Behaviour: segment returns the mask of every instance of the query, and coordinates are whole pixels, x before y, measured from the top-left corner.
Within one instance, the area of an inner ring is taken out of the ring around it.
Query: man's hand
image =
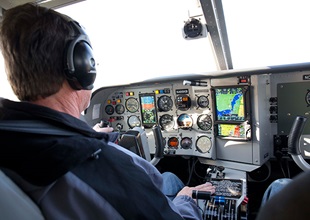
[[[100,127],[100,123],[98,123],[92,128],[98,132],[101,132],[108,133],[113,131],[113,128],[111,127]]]
[[[182,195],[186,195],[190,197],[192,197],[192,194],[193,190],[204,191],[212,192],[211,193],[212,195],[215,191],[215,185],[214,187],[211,183],[207,182],[205,183],[194,187],[190,187],[186,186],[177,194],[177,196]]]

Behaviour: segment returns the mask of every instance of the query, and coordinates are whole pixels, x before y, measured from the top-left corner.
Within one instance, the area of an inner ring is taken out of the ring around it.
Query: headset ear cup
[[[66,77],[70,85],[73,89],[78,90],[84,89],[85,90],[89,90],[93,89],[93,84],[95,80],[96,76],[95,60],[93,54],[90,44],[86,35],[80,35],[70,42],[67,48],[65,56],[66,60],[66,67],[65,69]]]
[[[96,70],[95,66],[96,64],[93,56],[92,49],[88,43],[84,42],[81,42],[77,43],[75,48],[73,58],[74,56],[73,62],[74,60],[75,74],[77,80],[83,89],[89,90],[93,89],[93,84],[95,80],[96,76]]]

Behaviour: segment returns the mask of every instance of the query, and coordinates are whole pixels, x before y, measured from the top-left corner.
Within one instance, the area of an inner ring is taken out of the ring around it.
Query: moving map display
[[[224,137],[229,137],[242,138],[246,138],[246,131],[244,125],[224,124],[218,124],[218,135]]]
[[[216,112],[216,120],[218,121],[233,122],[241,122],[245,120],[245,110],[244,95],[243,88],[241,87],[226,87],[224,88],[215,88],[215,99],[216,106],[215,104]]]
[[[213,87],[213,93],[215,113],[215,123],[217,131],[217,136],[226,139],[251,140],[251,131],[250,108],[250,92],[249,94],[250,86],[238,86]]]

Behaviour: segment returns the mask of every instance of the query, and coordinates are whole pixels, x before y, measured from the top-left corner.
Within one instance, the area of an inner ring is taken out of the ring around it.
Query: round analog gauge
[[[125,103],[126,109],[130,112],[132,113],[137,112],[139,108],[139,104],[136,98],[130,97],[132,98],[128,98]]]
[[[130,116],[127,121],[128,124],[130,128],[139,127],[141,126],[141,122],[139,118],[137,116],[133,115],[134,116]]]
[[[181,148],[186,149],[190,149],[192,146],[192,139],[188,137],[184,137],[184,139],[183,137],[180,143]]]
[[[203,27],[202,23],[198,20],[194,18],[192,18],[192,19],[186,22],[183,28],[184,33],[186,37],[193,38],[197,37],[202,34]]]
[[[117,114],[123,114],[125,110],[124,106],[122,104],[118,104],[115,106],[115,110]]]
[[[179,127],[183,129],[187,129],[191,128],[193,124],[193,120],[192,120],[191,116],[190,116],[187,114],[181,114],[177,119],[177,123]]]
[[[198,106],[202,108],[205,108],[209,106],[209,100],[207,96],[201,95],[203,96],[199,96],[197,102]]]
[[[165,114],[161,116],[159,120],[159,123],[162,129],[165,130],[169,130],[173,129],[174,125],[174,121],[173,116],[168,114]]]
[[[310,105],[310,91],[309,89],[305,97],[306,102],[309,108]]]
[[[172,148],[176,148],[177,150],[179,143],[179,142],[178,138],[174,137],[170,137],[168,140],[168,147]]]
[[[166,96],[168,95],[164,95],[159,98],[157,103],[159,111],[167,112],[167,111],[171,110],[173,106],[173,102],[171,98],[172,97]]]
[[[200,129],[206,131],[211,129],[212,125],[212,120],[210,116],[205,114],[203,114],[199,116],[197,120],[197,124]]]
[[[209,152],[210,148],[211,150],[212,143],[209,137],[205,136],[200,136],[197,140],[196,142],[196,146],[197,150],[201,153],[205,153]]]
[[[105,107],[105,111],[108,115],[112,115],[114,112],[114,107],[112,105],[108,105]]]
[[[191,100],[189,96],[185,94],[181,94],[176,97],[176,106],[178,110],[184,111],[188,110],[191,106]]]

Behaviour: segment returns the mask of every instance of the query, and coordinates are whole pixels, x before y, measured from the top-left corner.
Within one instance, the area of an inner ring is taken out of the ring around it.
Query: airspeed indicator
[[[133,113],[137,112],[139,108],[139,104],[136,98],[130,97],[132,98],[128,98],[125,103],[126,108],[129,112]]]

